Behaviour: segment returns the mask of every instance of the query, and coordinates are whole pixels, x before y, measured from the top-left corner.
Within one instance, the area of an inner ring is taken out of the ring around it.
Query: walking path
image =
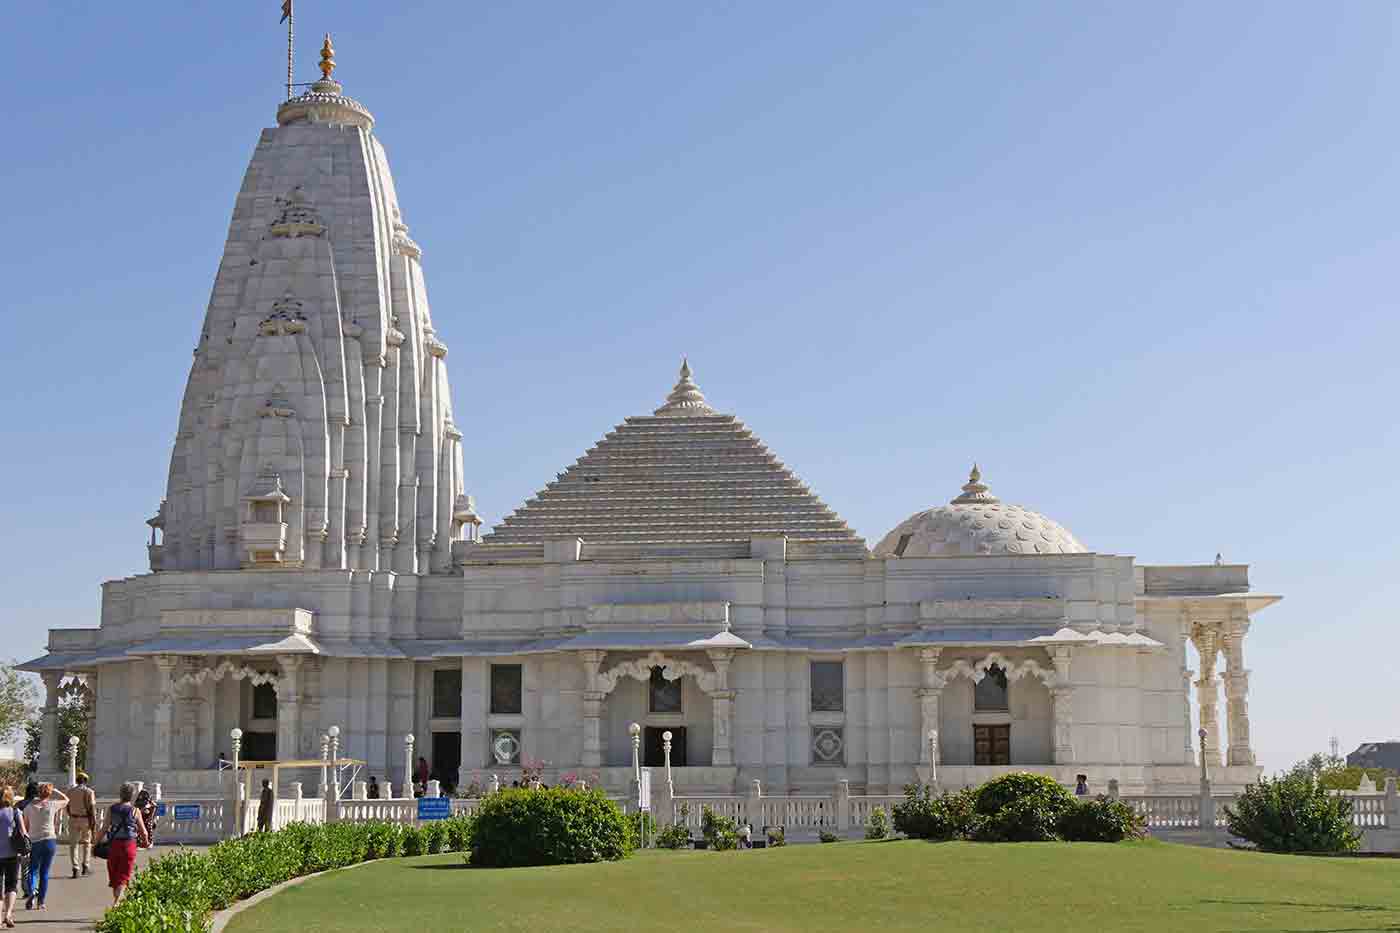
[[[106,861],[93,858],[91,874],[73,880],[67,846],[61,845],[50,878],[46,911],[25,911],[22,890],[16,904],[15,918],[18,928],[31,924],[47,933],[78,933],[92,930],[95,923],[111,904],[111,891],[107,884]],[[159,845],[152,850],[138,850],[137,870],[144,868],[149,861],[173,850],[173,846]]]

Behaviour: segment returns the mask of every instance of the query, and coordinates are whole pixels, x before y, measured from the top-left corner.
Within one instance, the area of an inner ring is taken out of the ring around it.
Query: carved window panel
[[[432,716],[436,718],[461,718],[461,701],[462,673],[460,667],[452,669],[437,669],[433,671]]]
[[[501,765],[520,765],[523,746],[521,729],[492,729],[491,733],[490,752],[490,764]]]
[[[654,713],[682,713],[682,688],[681,679],[669,680],[664,676],[663,667],[652,667],[649,682],[649,712]]]
[[[491,669],[490,713],[495,714],[521,714],[523,710],[523,685],[522,666],[517,664],[492,664]]]
[[[842,712],[844,708],[844,663],[840,661],[811,661],[810,666],[810,709],[814,712]]]
[[[824,766],[843,766],[845,762],[844,727],[813,727],[812,732],[811,752],[813,765]]]

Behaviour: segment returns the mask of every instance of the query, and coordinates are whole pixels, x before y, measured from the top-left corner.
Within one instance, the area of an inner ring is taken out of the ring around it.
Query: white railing
[[[765,828],[775,826],[782,827],[786,830],[819,830],[825,828],[835,829],[837,825],[837,805],[832,796],[798,796],[782,797],[777,796],[760,798],[761,825]]]
[[[1200,824],[1200,798],[1196,796],[1125,796],[1120,799],[1143,819],[1147,828],[1198,828]]]
[[[892,817],[892,809],[894,805],[902,802],[905,798],[901,795],[850,796],[850,813],[849,828],[865,828],[869,823],[871,812],[877,807],[882,807],[885,811],[887,818]]]
[[[1352,803],[1352,820],[1354,825],[1361,828],[1389,828],[1386,796],[1382,794],[1368,794],[1364,795],[1352,793],[1347,795]]]
[[[396,799],[342,800],[336,805],[338,820],[353,822],[381,821],[405,824],[413,824],[417,822],[417,801],[413,798]]]

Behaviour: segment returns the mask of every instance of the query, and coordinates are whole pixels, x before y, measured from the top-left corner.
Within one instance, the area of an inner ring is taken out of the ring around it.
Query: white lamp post
[[[230,736],[232,744],[232,767],[233,779],[232,824],[229,830],[233,835],[241,835],[243,831],[242,808],[242,784],[239,768],[239,764],[243,731],[237,727],[230,729]]]
[[[70,787],[76,786],[77,756],[80,740],[78,736],[74,735],[69,738],[68,743],[68,778]]]
[[[639,759],[641,727],[638,723],[634,722],[628,726],[628,732],[631,737],[632,751],[632,763],[634,774],[634,778],[640,785],[640,757]]]
[[[938,731],[935,729],[929,729],[927,736],[929,747],[929,787],[937,787],[938,742]]]
[[[414,796],[413,756],[415,737],[411,732],[405,736],[405,766],[404,777],[405,797],[410,799]]]
[[[1206,742],[1208,734],[1206,728],[1201,728],[1198,732],[1200,751],[1201,788],[1203,794],[1208,791],[1209,784],[1207,766],[1207,757]]]
[[[330,739],[328,734],[322,734],[320,742],[321,751],[320,790],[319,796],[324,798],[329,785],[328,776],[328,767]]]
[[[331,745],[331,776],[334,786],[334,797],[335,801],[340,801],[339,766],[339,742],[340,730],[338,725],[331,725],[327,731]]]
[[[671,754],[673,734],[670,730],[665,730],[662,735],[662,744],[664,760],[666,783],[668,787],[673,787],[673,779],[671,765]]]

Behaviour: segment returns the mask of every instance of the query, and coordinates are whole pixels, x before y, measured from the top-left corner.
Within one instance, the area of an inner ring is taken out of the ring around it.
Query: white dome
[[[948,504],[916,513],[888,533],[873,549],[877,557],[935,557],[969,555],[1018,555],[1087,553],[1088,549],[1066,528],[1047,517],[1018,505],[1006,504],[990,494],[987,486],[981,483],[979,468],[974,465],[963,493]]]

